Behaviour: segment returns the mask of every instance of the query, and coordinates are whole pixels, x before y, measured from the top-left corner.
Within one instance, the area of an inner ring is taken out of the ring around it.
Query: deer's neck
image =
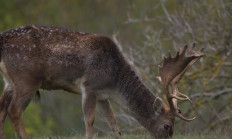
[[[154,109],[153,108],[154,101],[156,97],[142,82],[135,73],[135,72],[130,69],[127,70],[127,71],[120,74],[119,83],[118,81],[119,87],[119,92],[122,98],[126,104],[130,112],[132,112],[137,120],[145,118],[148,118],[154,115],[155,113]]]

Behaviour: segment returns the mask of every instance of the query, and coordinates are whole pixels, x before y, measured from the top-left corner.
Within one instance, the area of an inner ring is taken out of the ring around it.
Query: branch
[[[161,5],[164,12],[169,22],[170,21],[172,24],[173,22],[169,13],[164,4],[164,2],[161,2]]]
[[[218,124],[222,124],[223,123],[231,120],[232,118],[232,116],[228,116],[224,117],[214,122],[209,125],[209,130],[213,130]]]
[[[112,38],[114,42],[119,49],[123,56],[126,60],[128,62],[129,62],[130,65],[135,68],[136,67],[133,60],[132,60],[127,56],[128,55],[123,52],[123,48],[121,44],[117,39],[117,37],[116,39],[117,34],[113,34]]]
[[[230,93],[232,93],[232,88],[226,88],[226,89],[214,92],[206,93],[200,93],[194,94],[190,96],[191,99],[195,99],[199,97],[203,97],[201,96],[205,97],[209,97],[210,99],[214,99],[220,96]]]

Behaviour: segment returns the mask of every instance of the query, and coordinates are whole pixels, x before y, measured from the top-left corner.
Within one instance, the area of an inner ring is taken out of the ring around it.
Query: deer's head
[[[159,77],[157,77],[157,78],[161,84],[166,96],[169,106],[165,105],[161,99],[162,98],[156,97],[153,108],[156,112],[156,116],[152,119],[148,120],[153,122],[148,124],[148,129],[153,137],[158,138],[171,138],[173,134],[174,123],[175,121],[175,117],[179,117],[181,119],[185,121],[191,121],[195,119],[195,117],[190,119],[185,117],[182,115],[180,110],[177,105],[177,100],[189,101],[191,102],[190,98],[186,95],[183,94],[178,91],[178,86],[177,88],[178,83],[183,76],[187,69],[201,58],[204,54],[202,53],[203,49],[202,48],[199,52],[194,50],[195,44],[195,43],[189,48],[189,50],[187,45],[186,44],[182,50],[177,52],[176,56],[173,58],[169,51],[169,56],[164,58],[162,67],[159,67]]]

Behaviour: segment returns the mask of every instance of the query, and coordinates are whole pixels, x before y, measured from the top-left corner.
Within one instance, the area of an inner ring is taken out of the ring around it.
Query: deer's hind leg
[[[0,139],[3,139],[4,137],[4,130],[5,120],[7,115],[7,111],[8,107],[11,102],[13,94],[13,90],[10,87],[6,86],[0,100]]]
[[[100,100],[102,101],[98,101],[100,106],[102,109],[107,120],[109,124],[112,128],[112,130],[117,138],[120,139],[122,138],[120,131],[117,124],[113,110],[110,104],[109,100]]]
[[[37,81],[31,78],[31,79],[27,77],[27,78],[20,77],[22,78],[18,80],[16,79],[14,83],[15,84],[13,96],[12,100],[9,106],[7,111],[10,118],[18,135],[20,139],[26,139],[28,138],[24,128],[22,120],[23,118],[23,113],[27,106],[29,105],[30,101],[40,87],[41,86],[41,82],[39,81]],[[22,79],[26,79],[27,80],[22,80]]]

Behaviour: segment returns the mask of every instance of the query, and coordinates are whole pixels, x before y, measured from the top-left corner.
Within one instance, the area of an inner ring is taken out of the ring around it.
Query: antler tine
[[[200,48],[202,49],[199,51],[203,52],[204,48]]]
[[[183,55],[184,56],[188,47],[188,46],[189,45],[185,44],[183,49],[181,53],[181,55]]]
[[[197,43],[193,42],[192,47],[193,50],[195,48],[195,44]]]
[[[176,116],[185,121],[191,121],[195,120],[195,117],[191,118],[187,118],[182,115],[179,113],[175,113],[175,117]]]
[[[171,54],[169,49],[169,58],[171,58]]]
[[[179,82],[189,67],[199,60],[204,54],[202,52],[203,48],[199,51],[195,51],[194,49],[195,47],[195,43],[193,43],[189,50],[187,45],[185,45],[181,52],[179,50],[176,55],[173,59],[169,51],[169,57],[164,59],[163,66],[164,67],[159,67],[159,71],[160,77],[158,77],[158,78],[162,85],[166,94],[166,96],[170,106],[170,110],[174,113],[173,114],[183,120],[187,121],[191,121],[195,119],[195,117],[190,119],[186,118],[185,117],[181,115],[181,112],[177,105],[177,100],[186,100],[192,102],[188,96],[183,94],[178,91],[178,87],[177,86]],[[172,89],[172,93],[169,92],[169,88],[167,87],[171,84]]]

